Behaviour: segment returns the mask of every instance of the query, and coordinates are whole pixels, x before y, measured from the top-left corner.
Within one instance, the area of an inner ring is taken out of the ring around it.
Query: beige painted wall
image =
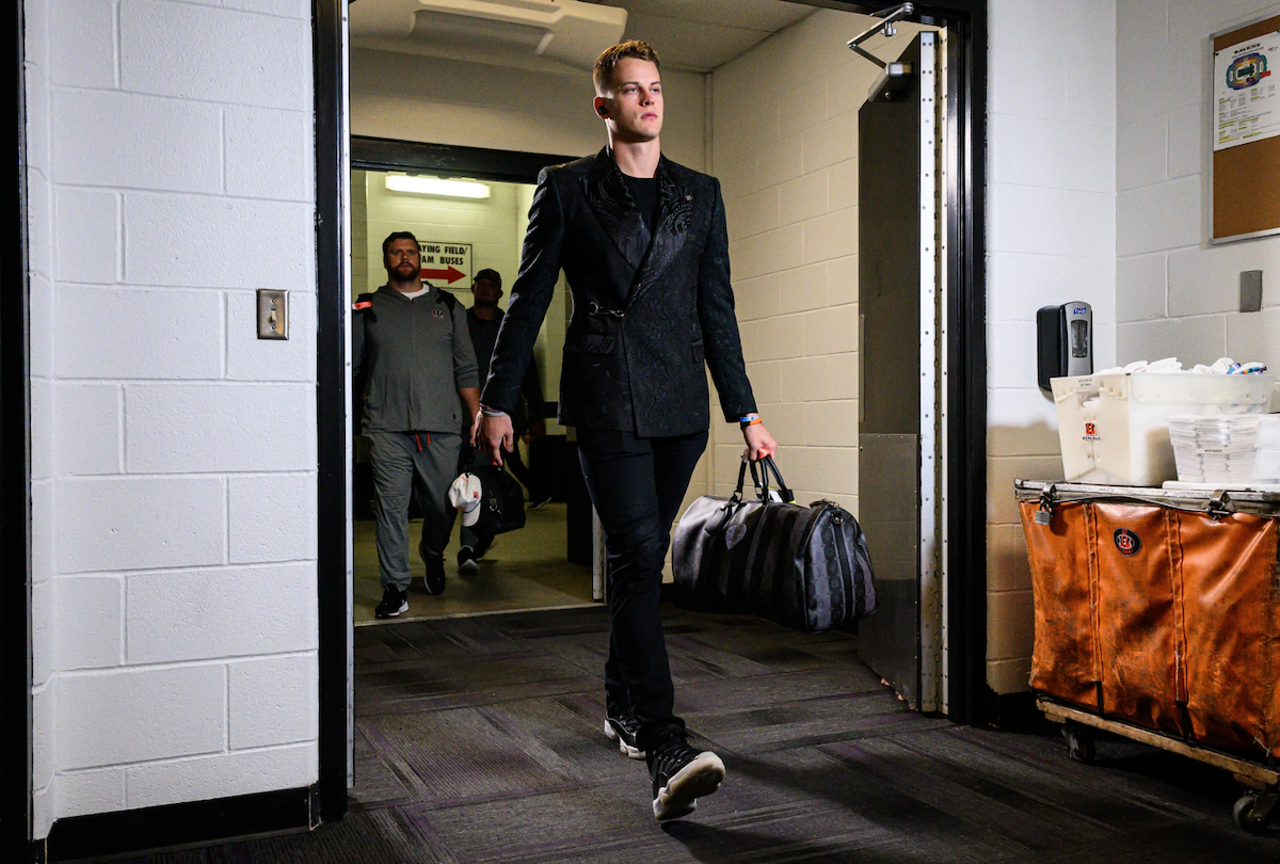
[[[604,125],[591,108],[592,86],[589,71],[576,71],[557,74],[357,48],[351,49],[351,99],[350,118],[352,134],[423,142],[541,153],[576,157],[596,152],[605,142]],[[662,140],[665,155],[700,171],[705,163],[704,75],[665,69],[663,76],[666,111]]]
[[[848,36],[865,26],[866,17],[822,9],[712,73],[713,172],[720,177],[728,216],[733,278],[745,355],[762,417],[780,444],[779,463],[798,500],[833,499],[856,514],[858,481],[857,304],[858,295],[857,114],[878,69],[844,47]],[[715,424],[712,473],[718,495],[732,490],[743,445],[737,427]],[[892,41],[876,36],[867,47],[885,55],[896,55],[920,29],[903,25]]]
[[[410,230],[423,242],[431,240],[473,244],[473,272],[487,267],[497,270],[503,278],[504,295],[499,305],[506,308],[509,291],[516,276],[534,188],[531,184],[490,182],[490,199],[453,199],[391,192],[386,190],[382,172],[353,171],[351,184],[352,214],[352,293],[376,290],[387,281],[381,253],[381,242],[391,231]],[[534,350],[545,400],[557,400],[566,319],[565,284],[561,277]],[[473,302],[469,280],[459,280],[451,286],[434,283],[451,289],[462,304],[469,307]],[[551,434],[561,434],[564,430],[551,419],[547,428]]]
[[[606,141],[603,124],[591,108],[592,86],[588,71],[570,71],[560,74],[394,53],[357,47],[351,50],[350,117],[352,134],[422,142],[550,154],[574,157],[595,153]],[[707,146],[705,75],[664,69],[666,115],[662,137],[664,155],[698,171],[705,168]],[[564,328],[569,302],[562,277],[535,350],[542,372],[545,398],[555,400],[558,389]],[[514,235],[516,251],[523,240],[531,194],[530,187],[516,195]],[[516,273],[518,251],[506,270],[499,268],[509,286]],[[362,265],[357,257],[364,248],[353,239],[353,269]],[[378,269],[378,259],[367,250],[363,267]],[[695,495],[707,488],[701,472],[693,480]],[[563,429],[549,422],[548,431],[554,434]],[[354,270],[355,289],[359,288],[359,270]]]
[[[413,232],[420,242],[437,241],[472,245],[472,271],[491,267],[503,275],[504,287],[509,288],[518,267],[520,241],[516,236],[519,203],[518,184],[489,182],[490,197],[486,199],[458,199],[388,191],[384,179],[387,175],[380,172],[359,172],[365,177],[367,278],[362,279],[360,271],[353,271],[353,291],[375,290],[386,282],[386,271],[382,264],[381,242],[392,231],[407,230]],[[432,283],[452,290],[467,306],[471,305],[470,279],[460,279],[450,285],[436,279]]]

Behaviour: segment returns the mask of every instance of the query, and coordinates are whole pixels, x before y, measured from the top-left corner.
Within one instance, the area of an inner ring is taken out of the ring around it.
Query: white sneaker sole
[[[612,726],[607,717],[603,727],[605,736],[611,741],[616,741],[619,746],[619,751],[630,758],[639,760],[644,759],[646,755],[645,751],[629,745],[622,738]]]
[[[398,617],[409,609],[409,605],[407,600],[402,602],[400,608],[393,612],[387,613],[383,615],[377,615],[376,618],[391,618]]]
[[[711,794],[718,790],[725,776],[725,768],[721,759],[714,752],[704,751],[696,757],[661,788],[653,802],[653,812],[656,819],[663,821],[682,817],[696,810],[698,798]]]
[[[476,559],[467,559],[458,566],[459,573],[466,575],[478,573],[479,565]]]

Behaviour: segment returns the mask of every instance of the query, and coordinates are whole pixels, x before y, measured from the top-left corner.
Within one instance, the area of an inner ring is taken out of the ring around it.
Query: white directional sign
[[[449,287],[469,287],[473,276],[472,253],[472,244],[463,244],[440,241],[419,241],[421,260],[421,278],[434,284]]]

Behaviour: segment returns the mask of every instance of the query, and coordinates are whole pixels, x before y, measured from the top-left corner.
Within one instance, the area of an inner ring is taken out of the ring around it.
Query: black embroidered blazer
[[[509,412],[515,408],[525,369],[562,267],[573,299],[573,312],[566,330],[558,419],[565,425],[630,431],[641,437],[676,436],[707,430],[709,423],[709,395],[703,361],[710,367],[726,422],[757,410],[743,359],[731,285],[725,212],[718,181],[662,157],[659,164],[656,227],[652,234],[607,147],[594,156],[542,170],[532,203],[520,267],[500,330],[481,399],[485,405]]]

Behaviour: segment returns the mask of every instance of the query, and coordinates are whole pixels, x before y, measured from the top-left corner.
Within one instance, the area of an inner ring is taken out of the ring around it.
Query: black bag
[[[482,489],[479,518],[469,529],[479,537],[490,537],[524,527],[526,520],[523,491],[520,485],[507,471],[505,465],[497,465],[477,449],[470,459],[464,473],[468,473],[480,479]]]
[[[788,626],[811,632],[849,625],[876,611],[876,590],[864,533],[852,515],[832,501],[815,501],[808,507],[796,505],[772,457],[761,461],[761,474],[744,456],[735,493],[729,499],[704,495],[689,506],[676,528],[671,552],[677,604],[707,611],[755,613]],[[743,499],[743,486],[749,465],[757,494],[756,500]],[[777,495],[770,494],[769,472],[777,479]]]

